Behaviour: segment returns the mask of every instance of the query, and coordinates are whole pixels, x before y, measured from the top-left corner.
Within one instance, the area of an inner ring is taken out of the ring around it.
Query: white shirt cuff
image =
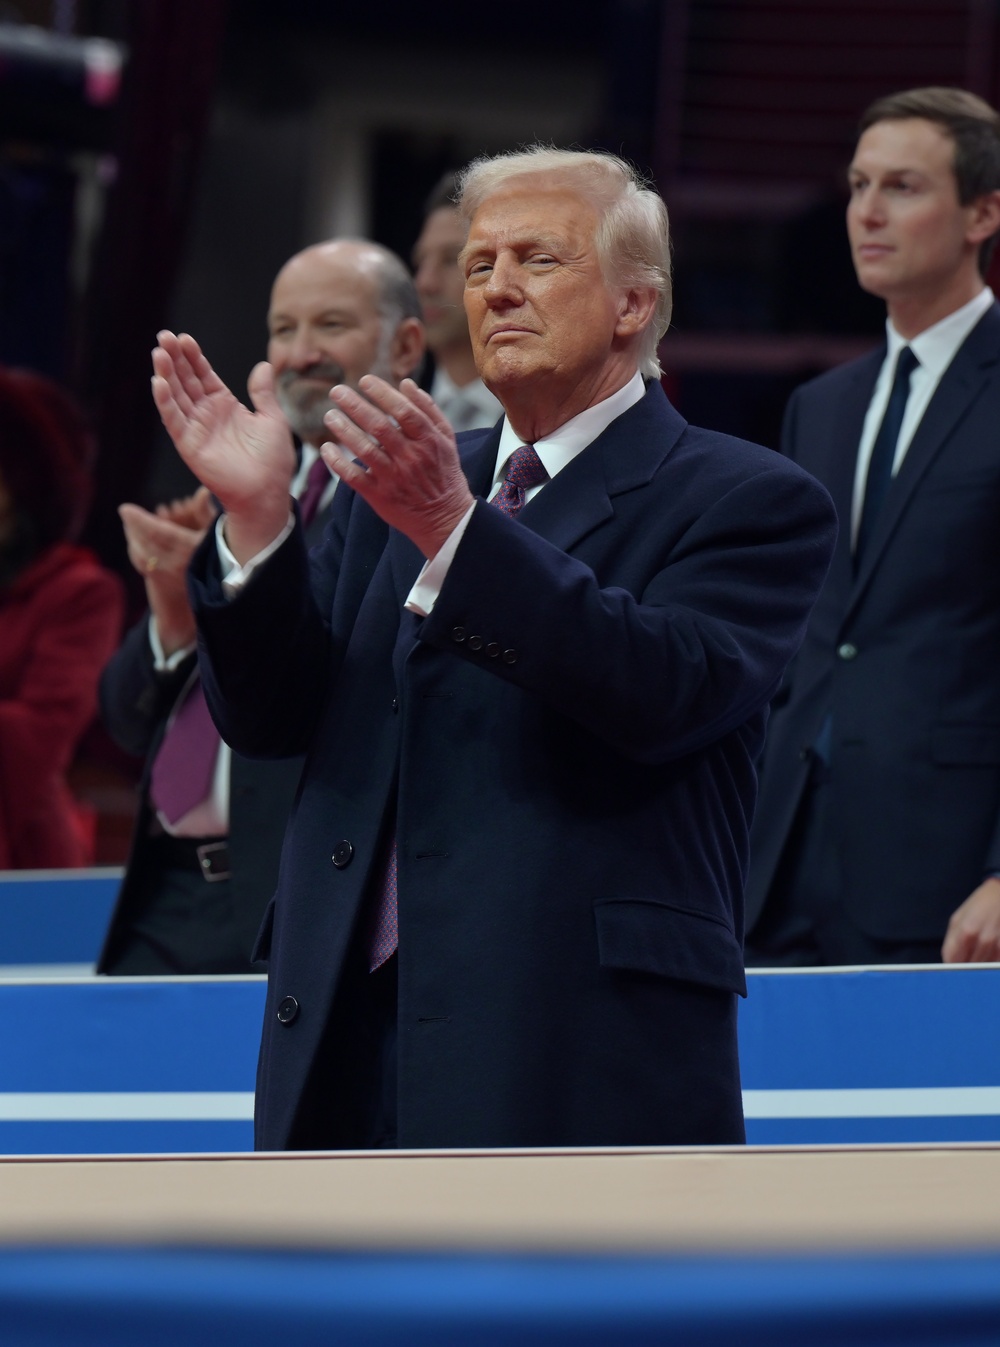
[[[241,566],[226,544],[224,530],[225,515],[220,516],[216,524],[216,542],[222,574],[223,591],[227,598],[234,598],[250,579],[255,569],[270,557],[288,537],[293,530],[295,522],[294,514],[290,512],[285,526],[276,538],[261,551]]]
[[[154,667],[157,672],[171,672],[196,649],[196,645],[192,643],[172,653],[169,657],[165,655],[158,632],[155,617],[151,614],[149,619],[148,630],[148,637],[154,660]]]
[[[421,617],[429,616],[439,595],[449,569],[475,507],[475,501],[466,512],[435,556],[425,563],[406,599],[405,608]]]

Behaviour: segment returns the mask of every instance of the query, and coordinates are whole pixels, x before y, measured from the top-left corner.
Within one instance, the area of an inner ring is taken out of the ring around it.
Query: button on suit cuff
[[[423,617],[430,616],[459,545],[475,508],[474,501],[434,557],[425,563],[408,595],[404,605],[407,610]]]

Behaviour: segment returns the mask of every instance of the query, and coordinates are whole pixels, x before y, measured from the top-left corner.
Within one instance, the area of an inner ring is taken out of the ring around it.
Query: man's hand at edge
[[[942,949],[942,958],[944,963],[1000,962],[1000,877],[989,877],[956,909],[950,919]]]

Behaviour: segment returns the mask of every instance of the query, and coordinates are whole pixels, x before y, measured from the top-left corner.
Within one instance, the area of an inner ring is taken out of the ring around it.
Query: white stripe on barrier
[[[0,1093],[0,1121],[66,1121],[234,1121],[253,1120],[254,1093],[250,1092],[60,1092]]]
[[[1000,1087],[974,1087],[768,1090],[743,1090],[744,1115],[750,1119],[920,1117],[969,1116],[1000,1116]]]
[[[743,1090],[744,1114],[750,1119],[1000,1116],[1000,1087],[891,1088],[883,1089]],[[253,1114],[254,1092],[0,1092],[0,1121],[251,1121]]]

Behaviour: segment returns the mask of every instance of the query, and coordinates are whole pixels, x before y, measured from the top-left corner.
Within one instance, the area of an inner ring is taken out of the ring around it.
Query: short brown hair
[[[859,135],[879,122],[917,118],[936,123],[954,142],[954,170],[959,201],[963,206],[988,193],[1000,189],[1000,114],[983,99],[966,90],[951,87],[929,86],[895,93],[878,99],[867,108],[859,123]],[[980,270],[985,275],[996,240],[995,234],[981,245],[979,260]]]

